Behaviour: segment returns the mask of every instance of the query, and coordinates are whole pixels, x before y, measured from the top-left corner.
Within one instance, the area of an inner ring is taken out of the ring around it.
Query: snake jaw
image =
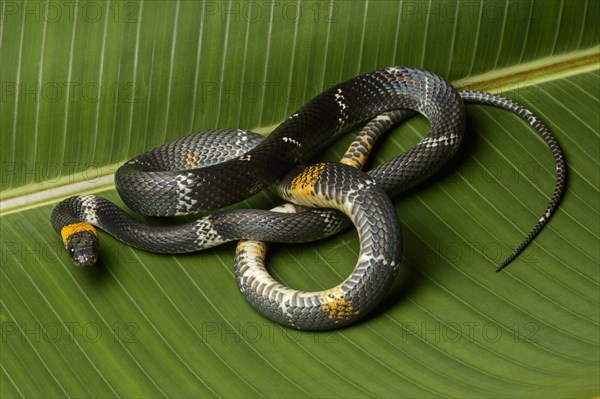
[[[90,231],[79,231],[69,236],[66,243],[66,247],[73,262],[79,268],[92,266],[98,261],[98,248],[99,248],[97,235]]]

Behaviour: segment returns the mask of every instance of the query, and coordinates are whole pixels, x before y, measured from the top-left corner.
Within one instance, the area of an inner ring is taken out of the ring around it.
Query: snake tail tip
[[[516,258],[517,254],[513,253],[513,254],[504,260],[499,264],[497,266],[495,269],[495,272],[499,272],[503,270],[506,267]]]
[[[518,252],[514,251],[516,252],[514,253],[503,261],[495,268],[495,272],[499,272],[503,270],[505,268],[518,256]]]

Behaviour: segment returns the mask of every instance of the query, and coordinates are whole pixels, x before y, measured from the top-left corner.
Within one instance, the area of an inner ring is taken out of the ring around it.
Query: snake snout
[[[68,239],[67,248],[72,260],[77,267],[84,267],[93,266],[97,261],[99,257],[98,254],[98,237],[90,231],[82,231],[74,234]]]

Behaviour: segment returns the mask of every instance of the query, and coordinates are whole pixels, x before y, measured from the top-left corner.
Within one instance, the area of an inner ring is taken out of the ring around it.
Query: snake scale
[[[525,248],[548,221],[557,206],[565,186],[565,161],[558,143],[546,127],[529,110],[506,98],[483,92],[459,92],[446,80],[428,71],[407,67],[390,67],[361,75],[333,87],[314,98],[284,121],[267,137],[238,129],[218,129],[194,134],[153,149],[125,163],[115,174],[116,187],[123,201],[137,213],[154,216],[186,215],[224,207],[238,202],[269,187],[282,198],[293,203],[270,210],[240,210],[220,211],[191,222],[174,226],[151,226],[137,221],[108,200],[94,195],[75,196],[60,202],[52,212],[52,222],[77,266],[93,265],[98,259],[98,234],[93,226],[97,226],[129,245],[152,252],[169,253],[191,252],[239,239],[235,259],[236,279],[242,293],[260,313],[285,326],[307,330],[322,330],[340,327],[353,322],[366,314],[381,301],[394,279],[400,263],[401,249],[400,227],[390,197],[413,187],[441,169],[459,148],[465,127],[465,103],[487,104],[513,112],[533,126],[550,148],[556,165],[556,184],[547,208],[530,233],[497,270],[505,266]],[[304,242],[334,234],[349,224],[354,224],[358,231],[360,250],[357,264],[351,275],[335,287],[317,292],[305,292],[290,288],[273,279],[265,268],[265,245],[257,241]],[[390,126],[414,114],[421,113],[430,121],[430,133],[411,149],[366,173],[360,170],[378,136]],[[304,166],[315,153],[340,135],[370,120],[356,138],[340,163],[320,163]]]

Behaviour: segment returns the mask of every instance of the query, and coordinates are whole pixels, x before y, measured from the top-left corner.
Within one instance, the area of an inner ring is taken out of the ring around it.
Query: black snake
[[[556,186],[546,210],[526,239],[499,267],[503,267],[518,255],[544,226],[557,206],[565,186],[565,163],[560,147],[549,131],[531,112],[509,99],[482,92],[457,92],[449,82],[430,72],[415,68],[391,67],[359,76],[333,87],[313,99],[283,122],[267,137],[237,129],[223,129],[197,133],[158,147],[127,162],[115,173],[116,187],[124,202],[139,214],[158,216],[184,215],[223,207],[240,201],[270,186],[283,198],[296,204],[271,211],[259,210],[222,211],[182,225],[163,227],[151,226],[138,222],[108,200],[92,195],[71,197],[58,204],[52,212],[52,222],[77,266],[94,264],[98,256],[98,236],[93,224],[129,245],[153,252],[178,253],[195,251],[238,239],[284,242],[304,242],[332,234],[344,228],[350,220],[357,228],[361,245],[358,262],[352,274],[336,287],[319,292],[303,292],[289,288],[273,279],[264,268],[264,245],[251,241],[240,241],[236,255],[236,278],[242,292],[254,307],[271,319],[293,328],[319,330],[340,327],[362,317],[379,302],[393,281],[400,262],[401,240],[399,224],[389,197],[406,190],[435,173],[456,153],[462,140],[465,122],[464,103],[488,104],[508,110],[520,116],[535,128],[551,149],[556,165]],[[365,173],[360,170],[377,136],[393,123],[416,112],[424,115],[431,124],[429,135],[414,147],[390,161]],[[341,134],[368,120],[369,124],[354,141],[341,163],[320,163],[303,167],[313,154]]]

